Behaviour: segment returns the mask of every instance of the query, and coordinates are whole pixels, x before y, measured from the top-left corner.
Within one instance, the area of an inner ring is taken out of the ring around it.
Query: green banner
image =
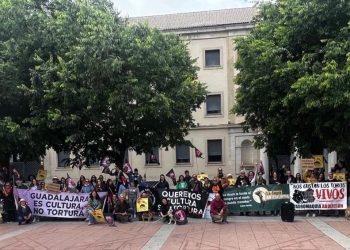
[[[283,184],[279,185],[273,185],[241,187],[226,188],[224,191],[223,196],[224,201],[226,202],[231,213],[239,212],[270,211],[275,210],[279,210],[282,202],[286,202],[290,200],[289,193],[289,185]]]

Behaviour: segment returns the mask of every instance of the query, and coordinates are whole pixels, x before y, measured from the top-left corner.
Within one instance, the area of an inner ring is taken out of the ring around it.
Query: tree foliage
[[[152,147],[163,147],[174,146],[179,143],[183,143],[190,127],[194,126],[192,114],[204,100],[206,91],[204,85],[197,80],[197,69],[189,55],[186,44],[177,36],[170,34],[165,35],[159,31],[142,25],[130,26],[115,12],[111,3],[105,0],[84,0],[79,1],[67,0],[44,1],[16,0],[22,9],[30,2],[30,12],[38,15],[38,22],[42,25],[39,30],[28,31],[40,44],[34,44],[31,53],[20,58],[28,64],[25,68],[26,72],[22,72],[26,80],[9,82],[12,87],[21,93],[28,102],[29,113],[19,119],[20,127],[30,127],[29,136],[31,141],[51,147],[58,151],[72,152],[76,157],[72,162],[77,165],[83,159],[86,163],[108,157],[119,165],[123,162],[124,154],[127,149],[132,149],[139,153],[151,151]],[[34,25],[30,17],[26,22]],[[29,49],[26,43],[23,48]],[[11,35],[6,41],[13,39]],[[16,39],[13,45],[17,46]]]
[[[249,35],[236,41],[239,57],[236,67],[240,70],[236,82],[240,86],[237,95],[237,101],[232,112],[245,116],[244,129],[260,130],[261,134],[256,137],[256,146],[260,148],[265,147],[270,156],[282,153],[287,154],[296,150],[303,155],[320,151],[324,147],[341,152],[350,150],[350,78],[350,2],[342,0],[280,0],[260,5],[259,15],[256,19],[256,25]]]

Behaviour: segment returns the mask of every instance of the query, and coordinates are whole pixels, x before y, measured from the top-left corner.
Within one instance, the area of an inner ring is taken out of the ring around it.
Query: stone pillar
[[[331,171],[332,167],[333,169],[335,165],[337,162],[337,152],[335,151],[330,152],[332,153],[328,153],[328,169],[326,169],[326,173]]]
[[[264,151],[267,149],[263,148],[259,150],[260,152],[260,161],[261,161],[263,165],[265,170],[265,174],[263,176],[267,183],[269,183],[269,161],[267,153]]]

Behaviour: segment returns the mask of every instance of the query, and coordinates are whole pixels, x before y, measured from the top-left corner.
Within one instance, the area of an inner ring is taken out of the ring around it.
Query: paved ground
[[[187,225],[179,226],[163,224],[159,222],[136,222],[125,224],[119,224],[115,227],[110,227],[104,224],[88,226],[86,222],[49,221],[19,226],[15,223],[9,224],[0,224],[0,249],[33,249],[37,250],[44,249],[159,249],[169,250],[174,249],[283,249],[329,249],[333,250],[340,249],[350,249],[350,222],[342,218],[336,218],[318,217],[314,218],[296,217],[295,223],[284,223],[277,217],[250,217],[229,217],[229,224],[212,224],[209,220],[199,219],[191,219]]]

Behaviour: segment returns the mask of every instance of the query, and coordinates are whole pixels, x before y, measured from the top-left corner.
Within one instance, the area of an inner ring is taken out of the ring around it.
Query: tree
[[[280,0],[260,5],[255,27],[246,37],[237,40],[237,48],[239,56],[236,66],[240,71],[235,82],[239,85],[236,103],[233,108],[233,112],[245,117],[244,130],[260,130],[262,134],[256,135],[256,146],[260,148],[265,147],[270,156],[282,153],[288,154],[296,150],[302,155],[318,152],[324,147],[341,152],[350,150],[349,140],[350,136],[350,69],[350,5],[349,1],[339,0]]]
[[[0,99],[0,164],[7,166],[11,155],[18,156],[22,160],[31,160],[36,159],[45,152],[45,145],[38,141],[31,140],[31,127],[23,121],[31,114],[29,106],[29,100],[18,87],[19,85],[30,86],[30,71],[35,65],[34,59],[36,54],[43,54],[46,48],[40,48],[42,41],[41,31],[45,22],[46,15],[41,9],[39,2],[20,0],[1,0],[0,3]]]
[[[120,167],[123,163],[125,151],[131,149],[139,153],[152,151],[152,147],[172,147],[179,143],[185,143],[184,136],[186,136],[190,127],[194,126],[192,114],[205,99],[205,87],[198,81],[194,61],[190,58],[186,44],[174,34],[163,34],[159,31],[142,25],[130,26],[116,14],[110,2],[102,0],[79,1],[67,0],[50,1],[50,8],[45,9],[47,21],[43,31],[41,48],[48,48],[46,53],[35,53],[31,59],[36,63],[30,70],[30,85],[21,84],[21,89],[29,100],[30,114],[24,121],[30,126],[33,140],[42,142],[58,151],[72,152],[75,156],[71,163],[79,166],[83,160],[87,166],[90,161],[100,160],[107,156]]]

